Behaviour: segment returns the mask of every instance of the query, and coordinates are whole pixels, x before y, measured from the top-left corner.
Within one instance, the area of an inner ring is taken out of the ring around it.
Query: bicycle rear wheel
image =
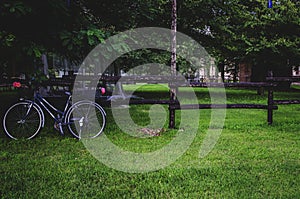
[[[69,131],[70,131],[73,136],[79,139],[84,138],[94,138],[100,135],[103,131],[105,127],[106,121],[106,114],[103,108],[98,104],[94,102],[90,101],[80,101],[71,106],[66,116],[66,123],[68,126]]]
[[[42,126],[42,115],[38,107],[30,102],[18,102],[9,108],[6,112],[3,119],[3,126],[6,134],[11,138],[16,140],[19,139],[31,139],[37,135],[37,134],[40,130]]]

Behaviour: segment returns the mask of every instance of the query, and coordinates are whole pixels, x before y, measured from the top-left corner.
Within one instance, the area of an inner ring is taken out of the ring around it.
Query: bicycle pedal
[[[54,124],[54,129],[58,131],[60,131],[60,127],[58,123],[56,121]]]

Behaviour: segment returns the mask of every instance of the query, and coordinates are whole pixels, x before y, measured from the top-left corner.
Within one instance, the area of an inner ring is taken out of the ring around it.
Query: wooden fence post
[[[273,86],[271,86],[270,88],[269,86],[268,93],[268,117],[267,121],[268,119],[268,123],[270,126],[273,122],[273,107],[274,103],[273,96]]]

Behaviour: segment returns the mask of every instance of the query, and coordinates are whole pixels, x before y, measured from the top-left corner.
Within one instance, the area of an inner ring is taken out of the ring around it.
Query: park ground
[[[68,135],[62,136],[52,128],[53,124],[48,120],[46,128],[33,140],[22,140],[14,141],[7,138],[1,127],[0,134],[0,198],[7,198],[300,198],[300,105],[282,105],[274,114],[274,122],[271,126],[267,124],[267,114],[265,110],[249,110],[241,109],[227,110],[225,125],[216,145],[210,153],[203,158],[199,158],[199,149],[205,136],[210,117],[211,110],[200,110],[199,130],[193,142],[187,151],[176,162],[165,168],[157,171],[137,174],[118,171],[108,167],[95,159],[87,150],[82,143]],[[159,136],[143,139],[133,138],[121,132],[113,121],[109,107],[105,107],[108,114],[108,122],[105,133],[112,142],[127,150],[139,152],[153,151],[169,143],[176,134],[176,130],[167,130]],[[256,90],[245,90],[227,89],[227,103],[267,103],[267,96],[257,95]],[[168,98],[167,89],[156,86],[144,86],[135,94],[148,98]],[[147,123],[147,113],[150,105],[133,105],[130,109],[133,119],[142,125]],[[7,106],[17,99],[15,93],[1,93],[1,116]],[[275,99],[299,99],[300,92],[275,92]],[[196,92],[200,102],[209,103],[209,95],[206,89],[196,88]],[[134,89],[131,85],[127,89]]]

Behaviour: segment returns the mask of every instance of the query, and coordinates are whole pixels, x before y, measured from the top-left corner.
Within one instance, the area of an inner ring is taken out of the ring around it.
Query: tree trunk
[[[49,75],[48,68],[48,63],[46,54],[43,54],[41,58],[42,59],[43,67],[43,74],[47,76]]]
[[[225,69],[225,64],[223,60],[220,64],[219,62],[218,68],[221,73],[222,82],[226,81],[225,80],[225,71],[224,67]]]
[[[174,76],[176,75],[176,40],[177,22],[177,4],[176,0],[172,0],[172,13],[171,18],[172,22],[171,29],[172,34],[171,46],[171,75]],[[170,106],[169,109],[169,128],[174,128],[175,126],[175,109],[172,109]],[[171,84],[170,87],[170,101],[175,101],[176,99],[177,90],[175,86]]]

